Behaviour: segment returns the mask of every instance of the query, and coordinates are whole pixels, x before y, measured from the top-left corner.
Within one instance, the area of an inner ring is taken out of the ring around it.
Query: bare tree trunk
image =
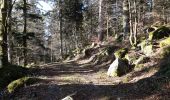
[[[51,41],[51,62],[53,62],[53,43]]]
[[[8,44],[7,42],[8,46],[8,62],[12,63],[12,32],[11,30],[12,26],[11,28],[12,23],[11,22],[12,16],[11,16],[14,3],[16,2],[14,1],[13,3],[12,0],[9,0],[8,5],[9,5],[8,12],[8,29],[7,40]]]
[[[131,45],[133,45],[133,30],[132,17],[131,8],[131,4],[130,0],[128,0],[129,8],[128,7],[129,11],[129,21],[130,27],[129,25],[130,29],[130,35],[129,40]]]
[[[98,38],[99,42],[102,42],[104,37],[103,36],[103,14],[102,16],[103,11],[102,10],[102,6],[103,0],[99,0],[99,29]]]
[[[7,2],[9,1],[5,0],[0,0],[0,69],[4,64],[5,66],[8,62],[7,45],[7,9],[8,5]]]
[[[22,0],[24,1],[24,6],[23,10],[24,16],[24,24],[23,37],[23,47],[24,49],[23,48],[24,60],[24,66],[28,65],[27,64],[27,6],[26,8],[27,4],[27,1],[26,0]]]
[[[93,32],[93,15],[92,17],[93,13],[92,15],[93,10],[92,7],[92,3],[91,6],[91,30],[89,38],[90,40]]]
[[[137,13],[136,0],[134,0],[134,11],[135,15],[134,13],[135,17],[134,28],[134,43],[133,43],[135,47],[137,44],[137,25],[138,27],[137,18]]]
[[[61,58],[63,58],[63,35],[62,26],[63,28],[62,23],[62,9],[61,0],[59,0],[60,16],[59,15],[60,22],[60,50]]]
[[[130,29],[129,28],[129,5],[128,0],[124,0],[123,3],[123,28],[124,38],[125,38],[127,34],[128,34]],[[129,0],[129,2],[130,2],[130,1]]]

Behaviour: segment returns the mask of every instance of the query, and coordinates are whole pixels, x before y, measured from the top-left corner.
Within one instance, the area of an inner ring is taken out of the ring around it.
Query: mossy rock
[[[116,58],[124,58],[126,54],[128,51],[128,49],[127,48],[123,48],[118,50],[117,50],[114,54]]]
[[[145,46],[143,50],[143,52],[146,56],[150,56],[153,52],[153,45],[151,44],[146,46]]]
[[[118,76],[119,77],[129,72],[131,68],[130,67],[130,66],[127,62],[126,60],[118,58],[115,59],[115,60],[110,66],[107,72],[108,77],[109,76],[116,77]]]
[[[29,85],[34,83],[39,79],[35,78],[28,77],[24,77],[22,78],[21,78],[11,82],[7,87],[8,92],[11,93],[15,91],[15,90],[20,88],[26,85]]]
[[[156,40],[164,38],[169,36],[170,34],[170,28],[169,28],[165,26],[162,26],[156,30],[149,33],[149,40]]]
[[[166,46],[161,49],[161,56],[160,54],[161,58],[164,58],[170,56],[170,45]]]
[[[145,55],[150,56],[151,53],[152,55],[153,50],[153,46],[151,42],[152,41],[144,40],[137,46],[140,46],[141,50]]]
[[[12,81],[27,75],[28,73],[29,75],[29,73],[28,69],[20,66],[12,65],[8,65],[6,66],[2,66],[4,67],[0,69],[0,89],[4,88]]]
[[[134,64],[135,60],[136,62],[137,56],[137,55],[126,54],[125,57],[126,60],[128,60],[129,64]]]
[[[164,47],[170,45],[170,37],[165,39],[161,41],[160,41],[159,45],[160,47]]]

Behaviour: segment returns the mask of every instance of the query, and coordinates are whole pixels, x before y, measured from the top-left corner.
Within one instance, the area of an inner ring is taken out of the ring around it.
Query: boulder
[[[165,26],[163,26],[159,28],[154,31],[150,32],[149,35],[149,40],[156,40],[164,38],[169,36],[170,34],[170,28]]]
[[[129,67],[128,61],[127,63],[125,60],[124,60],[117,58],[116,59],[110,66],[107,73],[108,76],[116,77],[117,76],[121,76],[128,72],[130,68]]]
[[[145,46],[142,51],[143,51],[143,52],[146,56],[150,56],[153,52],[153,45],[151,44],[146,46]]]
[[[147,40],[143,40],[140,44],[137,45],[140,46],[141,50],[146,56],[150,56],[152,54],[153,50],[153,46],[151,42]]]

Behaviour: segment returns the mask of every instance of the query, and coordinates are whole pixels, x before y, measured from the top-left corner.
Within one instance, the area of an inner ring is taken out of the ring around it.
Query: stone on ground
[[[120,76],[128,72],[129,68],[129,66],[127,62],[121,59],[117,58],[116,59],[110,66],[108,70],[107,75],[110,76],[115,77],[116,76]]]

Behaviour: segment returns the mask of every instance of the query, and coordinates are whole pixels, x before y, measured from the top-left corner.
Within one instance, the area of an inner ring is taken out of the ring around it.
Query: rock
[[[161,39],[169,36],[170,34],[170,28],[165,26],[163,26],[159,28],[154,31],[150,32],[149,35],[149,40]]]
[[[153,52],[153,48],[152,44],[145,46],[142,51],[143,51],[143,52],[146,56],[150,56]]]
[[[140,46],[141,50],[146,56],[150,56],[152,54],[153,50],[153,46],[151,42],[147,40],[143,40],[140,44],[137,45]]]
[[[161,41],[160,40],[159,46],[162,47],[170,45],[170,37],[169,37],[165,39]]]
[[[60,100],[75,100],[70,96],[68,96],[62,99]]]
[[[127,48],[123,48],[118,50],[117,50],[114,54],[116,58],[124,58],[126,54],[128,51],[128,49]]]
[[[117,58],[116,59],[110,66],[108,70],[107,75],[110,76],[115,77],[116,76],[120,76],[128,72],[130,68],[129,67],[128,63],[125,61],[121,59]]]
[[[170,45],[166,46],[162,48],[161,49],[160,51],[162,52],[159,54],[161,54],[160,57],[163,58],[168,57],[170,54]]]

